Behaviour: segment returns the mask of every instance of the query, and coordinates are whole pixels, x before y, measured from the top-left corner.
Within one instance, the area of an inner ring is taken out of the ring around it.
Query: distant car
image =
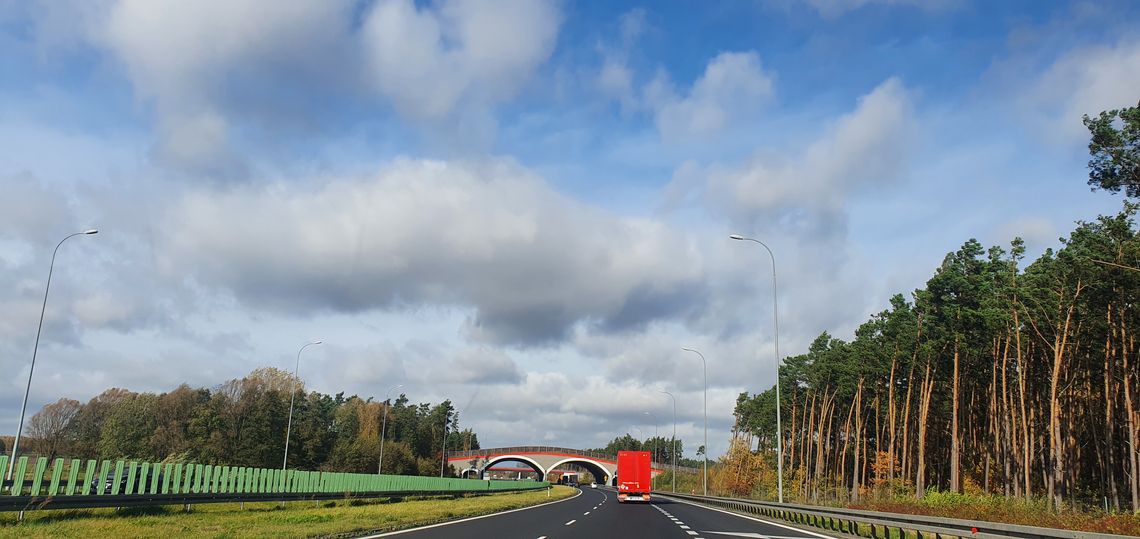
[[[136,486],[135,493],[149,489],[154,475],[154,469],[149,469],[144,477],[141,473],[137,473],[135,478],[136,482]],[[114,482],[114,472],[110,470],[104,478],[104,494],[111,494]],[[119,494],[125,494],[129,472],[125,469],[119,479]],[[99,481],[98,477],[91,482],[91,489],[93,493],[97,492]],[[160,470],[157,475],[159,484],[161,485],[163,476]]]
[[[597,486],[596,482],[591,482],[590,484],[590,488],[592,489],[596,489],[597,487]]]

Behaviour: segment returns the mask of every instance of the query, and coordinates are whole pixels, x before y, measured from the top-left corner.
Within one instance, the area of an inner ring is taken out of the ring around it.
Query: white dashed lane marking
[[[583,516],[589,515],[590,513],[590,511],[586,511],[588,512],[583,513]]]
[[[572,520],[568,522],[563,525],[567,526],[571,525],[576,522],[576,520]]]
[[[691,530],[689,526],[685,525],[683,521],[680,520],[672,515],[667,511],[657,506],[653,507],[670,519],[672,522],[676,524],[689,535],[693,537],[693,539],[702,539],[697,532]]]

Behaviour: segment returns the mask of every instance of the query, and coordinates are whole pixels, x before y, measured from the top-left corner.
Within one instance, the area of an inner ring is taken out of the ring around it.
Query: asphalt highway
[[[734,537],[784,539],[832,539],[826,535],[805,531],[720,510],[655,496],[650,504],[617,503],[616,494],[611,490],[585,488],[574,497],[544,505],[426,527],[372,536],[368,538],[395,537],[402,539],[460,539],[483,538],[528,539],[601,538],[626,539],[646,538],[705,539],[726,539]]]

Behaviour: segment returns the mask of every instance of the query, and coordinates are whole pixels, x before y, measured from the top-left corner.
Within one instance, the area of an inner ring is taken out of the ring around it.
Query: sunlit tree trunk
[[[931,365],[929,361],[926,366],[920,394],[920,405],[918,421],[917,460],[915,477],[916,497],[920,499],[925,495],[926,439],[927,423],[934,381],[931,376]]]
[[[960,354],[959,349],[960,337],[955,334],[953,361],[952,400],[951,435],[950,490],[954,492],[960,492],[959,479],[960,445],[958,421],[959,421],[959,374]]]
[[[897,354],[898,348],[896,342],[895,352],[892,356],[891,368],[890,372],[888,390],[888,402],[887,427],[889,431],[888,458],[889,463],[888,480],[893,481],[895,476],[896,436],[897,438],[896,421],[897,414],[894,395],[895,391],[895,377],[897,365]]]
[[[860,461],[860,448],[861,406],[862,390],[864,379],[860,378],[854,402],[855,418],[855,442],[854,469],[852,475],[851,500],[858,500],[859,492],[861,466]]]

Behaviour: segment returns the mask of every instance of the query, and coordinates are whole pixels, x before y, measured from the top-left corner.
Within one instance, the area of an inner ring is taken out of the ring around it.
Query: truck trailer
[[[618,499],[619,503],[630,502],[649,502],[652,485],[652,470],[651,453],[647,451],[619,451],[617,457],[617,467]]]

